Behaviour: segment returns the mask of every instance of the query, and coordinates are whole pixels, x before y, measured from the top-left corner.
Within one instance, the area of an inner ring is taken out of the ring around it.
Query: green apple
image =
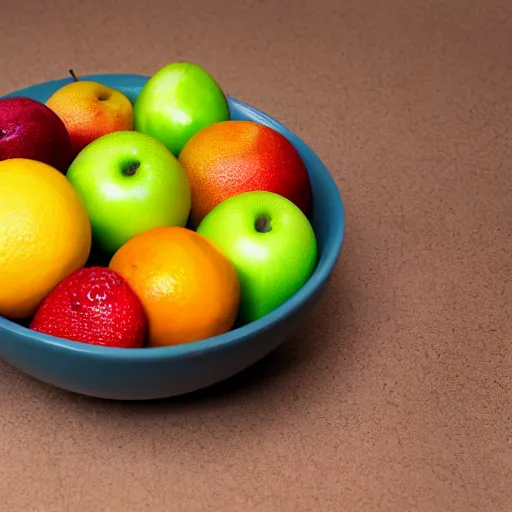
[[[212,76],[201,67],[195,64],[187,62],[177,62],[166,65],[149,78],[135,101],[134,108],[134,122],[135,130],[152,136],[162,142],[177,157],[185,144],[197,131],[216,122],[229,120],[230,114],[226,96]]]
[[[197,228],[197,232],[209,239],[232,261],[237,270],[241,285],[241,301],[238,323],[245,324],[263,317],[284,303],[304,285],[314,271],[317,261],[317,243],[314,231],[307,217],[294,203],[280,195],[265,191],[251,191],[232,196],[219,203],[206,215]]]
[[[190,212],[191,194],[188,179],[185,171],[174,155],[161,143],[150,136],[133,131],[118,131],[98,138],[83,149],[71,164],[67,172],[67,177],[85,204],[91,223],[94,241],[97,248],[107,255],[112,255],[127,241],[134,236],[151,228],[165,226],[185,226]]]

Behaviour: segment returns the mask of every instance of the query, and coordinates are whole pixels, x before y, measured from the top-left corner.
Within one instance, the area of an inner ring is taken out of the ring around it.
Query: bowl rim
[[[293,145],[303,153],[307,154],[316,172],[320,173],[323,180],[328,182],[329,200],[334,209],[332,217],[339,220],[338,228],[329,245],[329,250],[323,254],[309,280],[288,300],[270,313],[255,321],[222,334],[189,343],[160,347],[128,348],[108,347],[69,340],[37,332],[4,317],[0,315],[0,334],[7,332],[22,338],[24,342],[31,344],[40,343],[53,349],[80,353],[87,357],[113,360],[144,361],[191,358],[241,343],[246,339],[263,334],[293,314],[319,292],[335,268],[343,245],[345,226],[345,210],[341,194],[331,174],[315,152],[300,138],[283,124],[271,116],[246,103],[226,94],[230,110],[234,107],[257,122],[276,129],[291,141]],[[80,80],[93,80],[113,87],[138,89],[150,78],[146,75],[132,74],[89,74],[80,76]],[[0,99],[9,97],[34,94],[35,90],[42,87],[53,88],[65,85],[70,81],[65,78],[44,82],[3,95]]]

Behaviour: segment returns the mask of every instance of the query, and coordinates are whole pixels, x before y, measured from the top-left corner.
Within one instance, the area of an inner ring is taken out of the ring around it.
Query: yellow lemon
[[[85,265],[91,248],[91,227],[87,212],[80,198],[64,175],[50,165],[27,159],[17,158],[0,161],[0,315],[13,319],[22,319],[32,316],[44,297],[66,276]]]

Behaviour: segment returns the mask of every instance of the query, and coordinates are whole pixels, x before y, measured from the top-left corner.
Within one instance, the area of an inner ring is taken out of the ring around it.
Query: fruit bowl
[[[282,305],[264,317],[223,334],[187,344],[143,349],[125,349],[100,346],[65,340],[37,332],[0,316],[0,357],[23,372],[39,380],[69,391],[100,398],[122,400],[139,400],[158,399],[185,394],[215,384],[232,376],[247,368],[268,354],[296,332],[323,291],[340,255],[344,233],[344,207],[337,187],[329,172],[315,153],[299,138],[280,123],[257,109],[228,96],[231,120],[251,120],[274,129],[286,137],[298,151],[308,171],[312,189],[312,206],[310,220],[317,237],[319,256],[315,271],[303,287]],[[91,75],[82,77],[118,89],[134,102],[149,77],[138,75]],[[24,96],[43,102],[66,83],[66,78],[44,83],[13,92],[3,97]]]

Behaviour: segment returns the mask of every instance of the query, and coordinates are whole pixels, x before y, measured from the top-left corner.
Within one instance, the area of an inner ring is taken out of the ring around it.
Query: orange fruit
[[[80,198],[64,175],[56,169],[46,164],[27,159],[16,158],[0,161],[0,315],[14,319],[23,319],[32,316],[46,295],[63,279],[86,263],[91,247],[91,228],[86,209]]]
[[[127,280],[143,304],[148,321],[148,345],[153,347],[187,343],[228,332],[232,327],[237,317],[240,298],[240,283],[234,265],[214,244],[200,234],[185,228],[173,226],[154,228],[137,235],[121,246],[110,261],[109,267]]]
[[[243,120],[229,120],[212,124],[200,130],[188,140],[179,155],[179,161],[187,173],[192,196],[190,215],[191,227],[196,228],[205,216],[218,204],[228,198],[245,192],[256,191],[268,191],[283,196],[298,206],[307,217],[309,213],[311,198],[311,187],[307,170],[297,150],[282,134],[271,128],[253,121]]]
[[[68,84],[59,89],[47,100],[46,105],[60,117],[66,126],[72,142],[75,155],[93,141],[104,135],[118,131],[133,131],[133,107],[130,101],[124,94],[117,90],[99,83],[91,81],[77,81]]]

